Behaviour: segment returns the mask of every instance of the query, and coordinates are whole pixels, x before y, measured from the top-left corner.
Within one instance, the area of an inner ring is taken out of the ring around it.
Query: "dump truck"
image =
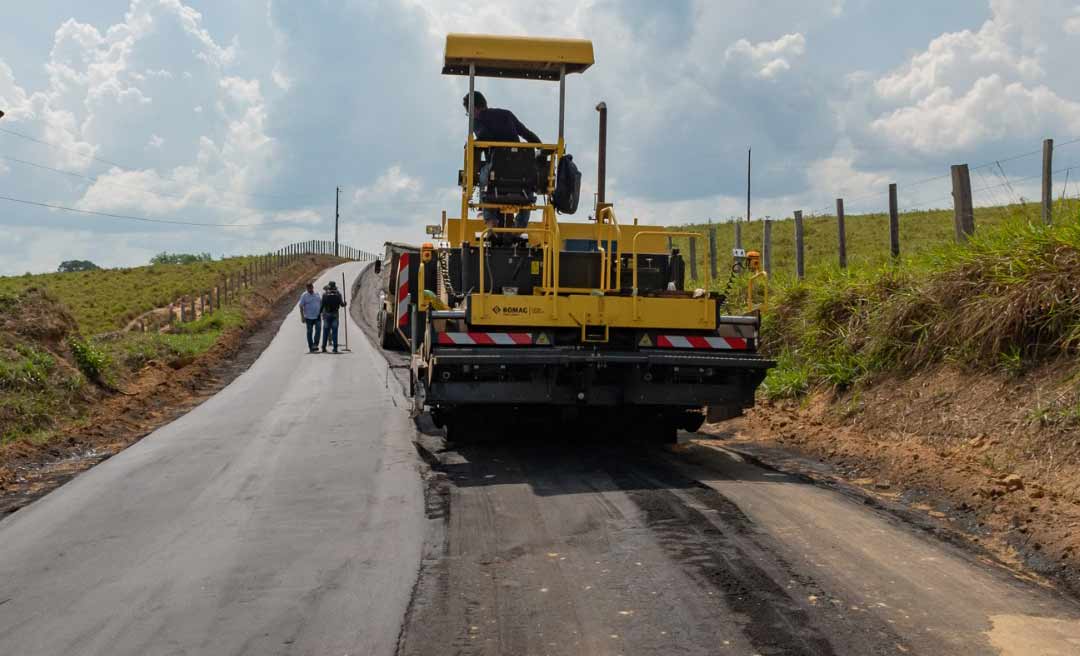
[[[619,222],[614,204],[604,197],[606,106],[602,104],[597,200],[585,221],[565,220],[574,208],[566,204],[579,190],[565,188],[576,181],[564,137],[567,75],[582,74],[594,64],[593,45],[587,40],[451,34],[446,37],[443,74],[467,77],[469,90],[463,167],[457,172],[462,199],[455,218],[444,211],[439,223],[427,227],[427,241],[419,247],[388,244],[381,325],[385,345],[402,345],[412,353],[410,369],[416,412],[425,412],[455,440],[485,429],[554,424],[621,435],[644,434],[666,441],[675,440],[678,429],[696,430],[706,418],[734,417],[753,404],[755,393],[772,362],[757,353],[760,317],[756,312],[730,313],[725,295],[714,291],[708,275],[695,289],[688,288],[684,258],[673,243],[705,238],[698,232]],[[478,78],[516,79],[558,84],[558,138],[552,143],[477,141],[474,129],[474,92]],[[514,226],[514,216],[526,209],[533,215],[525,227]]]

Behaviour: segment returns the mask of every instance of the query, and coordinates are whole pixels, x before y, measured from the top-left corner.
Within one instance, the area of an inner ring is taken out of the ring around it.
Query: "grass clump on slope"
[[[1080,344],[1080,226],[1071,221],[1050,227],[1030,224],[1024,217],[1015,217],[992,229],[981,229],[967,246],[946,245],[896,265],[882,265],[875,269],[824,270],[815,277],[781,286],[763,324],[763,347],[780,362],[770,373],[762,389],[769,398],[793,397],[817,385],[843,389],[885,373],[907,373],[939,363],[1018,374],[1031,367],[1064,356],[1075,355]]]
[[[91,271],[0,277],[0,294],[9,296],[16,295],[30,288],[44,288],[67,307],[77,322],[81,333],[90,336],[122,329],[128,321],[154,308],[164,307],[185,295],[196,295],[219,284],[223,276],[241,271],[251,262],[250,258],[239,257],[216,261],[202,261],[184,264],[162,264],[124,269],[103,269]]]

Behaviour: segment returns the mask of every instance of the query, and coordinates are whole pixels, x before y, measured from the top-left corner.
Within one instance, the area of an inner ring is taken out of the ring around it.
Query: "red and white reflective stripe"
[[[408,313],[409,307],[409,252],[403,252],[399,257],[399,263],[397,309],[397,323],[400,328],[406,328],[409,321],[409,317]]]
[[[656,339],[656,345],[660,348],[695,349],[730,350],[746,350],[749,342],[744,338],[709,336],[658,335]]]
[[[438,344],[443,345],[477,345],[498,346],[533,345],[532,335],[528,333],[477,332],[446,332],[438,334]]]

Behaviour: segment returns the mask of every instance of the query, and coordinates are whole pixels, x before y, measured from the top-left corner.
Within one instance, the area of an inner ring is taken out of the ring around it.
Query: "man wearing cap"
[[[332,342],[333,353],[338,353],[338,330],[339,322],[338,313],[340,308],[344,308],[346,304],[334,281],[330,281],[325,288],[321,300],[321,312],[323,323],[321,351],[325,354],[328,341]]]
[[[485,97],[478,91],[473,91],[473,127],[476,140],[480,141],[541,143],[541,139],[529,129],[509,110],[497,108],[489,108]],[[500,227],[500,214],[498,209],[486,207],[483,211],[484,220],[490,229]],[[479,188],[486,188],[491,171],[491,162],[487,161],[481,167],[479,174]],[[513,227],[524,229],[529,222],[530,210],[520,210],[514,219]],[[467,115],[469,108],[469,98],[468,94],[462,99]]]
[[[320,326],[321,296],[314,291],[313,283],[308,283],[305,291],[300,298],[298,306],[300,310],[302,320],[306,327],[306,335],[309,352],[313,353],[318,351],[320,336]]]

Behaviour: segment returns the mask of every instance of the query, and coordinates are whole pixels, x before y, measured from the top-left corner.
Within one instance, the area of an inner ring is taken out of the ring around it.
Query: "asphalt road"
[[[372,313],[356,312],[351,355],[305,356],[300,322],[291,317],[252,369],[198,409],[0,523],[0,654],[535,654],[938,655],[1073,656],[1080,653],[1080,605],[850,496],[753,464],[726,450],[685,444],[673,449],[596,442],[572,429],[536,441],[508,426],[498,441],[450,444],[430,426],[419,433],[407,417],[406,401],[378,351],[357,330]],[[361,298],[369,311],[376,287],[367,275]]]
[[[299,316],[293,313],[255,364],[212,399],[40,500],[0,521],[0,654],[26,656],[70,654],[134,655],[169,654],[393,654],[420,560],[424,517],[423,490],[411,441],[413,429],[397,393],[385,386],[383,362],[354,325],[350,330],[354,352],[337,355],[308,355]],[[348,264],[328,272],[319,282],[356,276],[364,265]]]

